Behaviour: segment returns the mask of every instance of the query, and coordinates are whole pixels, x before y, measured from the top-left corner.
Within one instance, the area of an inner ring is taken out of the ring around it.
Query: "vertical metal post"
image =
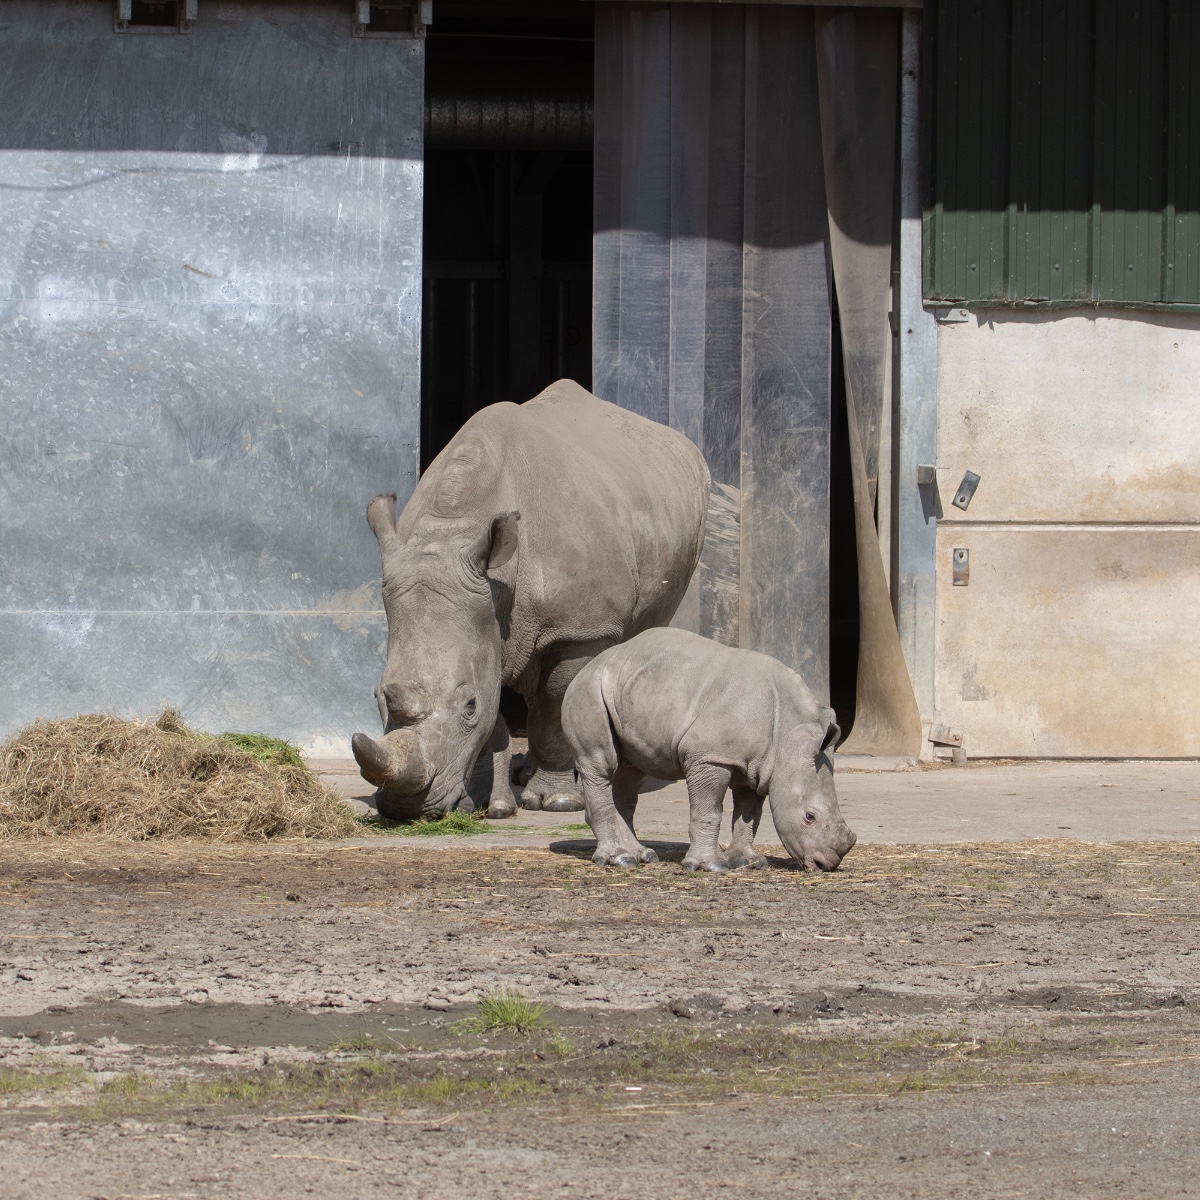
[[[881,555],[890,598],[892,593],[894,518],[893,408],[894,341],[889,323],[889,336],[888,353],[885,358],[883,379],[876,501],[876,525]],[[894,301],[889,293],[889,322],[894,310]]]
[[[936,464],[937,331],[935,317],[924,309],[922,298],[922,203],[920,173],[920,123],[919,118],[921,13],[906,9],[903,14],[901,80],[901,174],[898,457],[896,486],[897,514],[897,576],[895,584],[899,633],[923,722],[929,722],[936,716],[935,597],[937,485],[918,485],[918,465]]]

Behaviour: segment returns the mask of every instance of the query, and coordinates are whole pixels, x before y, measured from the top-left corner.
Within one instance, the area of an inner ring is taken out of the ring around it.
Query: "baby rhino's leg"
[[[633,829],[632,820],[641,774],[623,767],[609,775],[606,770],[597,771],[591,763],[580,766],[579,772],[584,799],[586,819],[597,839],[597,847],[592,860],[599,865],[629,866],[657,861],[656,853],[638,841]]]
[[[688,870],[704,869],[716,872],[723,872],[729,869],[718,842],[724,796],[730,782],[731,772],[726,768],[713,764],[704,763],[694,765],[688,772],[687,777],[690,817],[689,827],[690,845],[682,864]]]
[[[613,777],[612,786],[614,804],[621,821],[625,827],[622,837],[624,844],[638,855],[638,861],[644,863],[658,861],[658,856],[653,850],[644,846],[638,841],[634,827],[634,819],[638,798],[638,789],[644,777],[641,772],[628,765],[622,765]]]
[[[600,687],[599,672],[584,672],[569,688],[562,708],[563,730],[572,751],[583,795],[586,820],[598,842],[592,860],[600,865],[632,866],[656,858],[653,851],[641,846],[634,836],[631,825],[633,806],[636,802],[637,775],[619,769],[619,754]],[[618,802],[629,812],[629,822],[618,809]],[[630,782],[633,790],[633,803],[628,802]],[[614,798],[615,789],[620,800]]]
[[[763,800],[751,787],[740,787],[733,790],[733,807],[732,840],[724,855],[730,869],[742,868],[763,868],[768,866],[767,859],[754,850],[753,842],[761,819]]]

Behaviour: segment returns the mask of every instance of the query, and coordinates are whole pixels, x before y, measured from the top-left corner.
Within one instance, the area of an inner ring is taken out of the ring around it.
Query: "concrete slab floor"
[[[863,843],[911,844],[1061,838],[1097,841],[1200,839],[1200,761],[1032,761],[972,764],[965,767],[923,767],[907,771],[845,771],[838,774],[838,793],[844,816]],[[686,842],[688,825],[686,786],[681,782],[648,781],[638,806],[636,826],[642,839]],[[543,844],[566,837],[589,838],[583,815],[521,811],[474,840],[474,845]],[[318,760],[312,764],[326,782],[365,810],[374,789],[360,778],[353,760]],[[778,842],[766,807],[757,841],[764,845]],[[723,837],[729,837],[729,804],[727,800]],[[442,839],[420,838],[422,844],[435,844]]]

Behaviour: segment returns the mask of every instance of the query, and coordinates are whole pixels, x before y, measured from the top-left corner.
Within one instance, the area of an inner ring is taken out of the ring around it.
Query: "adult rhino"
[[[531,774],[521,798],[522,806],[563,812],[583,809],[560,719],[562,697],[574,676],[594,655],[651,627],[668,624],[683,597],[702,547],[709,486],[705,462],[692,442],[674,430],[597,399],[572,381],[561,380],[525,404],[497,403],[475,414],[425,472],[397,521],[394,496],[375,497],[366,515],[380,546],[389,637],[387,663],[376,694],[385,729],[381,738],[355,733],[352,747],[364,777],[378,788],[377,805],[382,815],[407,819],[474,807],[466,784],[485,744],[493,755],[493,787],[486,815],[503,818],[516,811],[509,785],[509,737],[498,707],[502,684],[520,692],[527,699]]]

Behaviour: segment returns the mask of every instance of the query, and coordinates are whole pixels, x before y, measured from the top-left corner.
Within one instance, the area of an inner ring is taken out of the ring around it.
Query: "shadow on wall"
[[[247,166],[235,159],[266,155],[422,160],[421,124],[397,118],[396,60],[419,77],[424,48],[419,40],[352,39],[349,6],[330,0],[293,4],[220,6],[205,2],[191,34],[114,35],[111,3],[66,0],[6,0],[0,7],[0,45],[10,48],[0,78],[0,150],[145,151],[236,156],[228,169]],[[350,88],[343,65],[351,58],[354,78]],[[239,20],[220,20],[221,8],[236,13]]]

